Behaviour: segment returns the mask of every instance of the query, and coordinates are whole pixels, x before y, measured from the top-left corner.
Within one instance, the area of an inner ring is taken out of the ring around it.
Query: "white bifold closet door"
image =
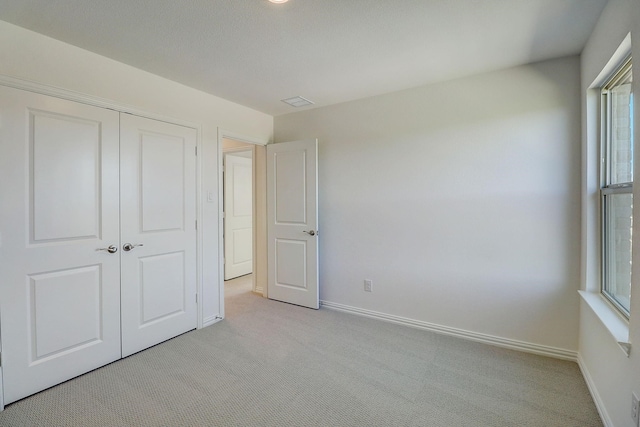
[[[194,328],[197,322],[196,284],[196,133],[193,129],[130,115],[121,114],[121,168],[120,191],[121,195],[122,325],[122,352],[124,357]]]
[[[119,251],[111,254],[107,248],[119,249],[119,116],[116,112],[8,88],[0,87],[0,166],[1,222],[0,270],[2,275],[0,297],[3,378],[5,404],[11,402],[120,358],[120,272]]]
[[[0,328],[4,401],[10,403],[196,327],[195,279],[195,131],[179,126],[123,115],[122,136],[119,112],[0,86],[0,272]],[[145,244],[124,252],[124,243]]]

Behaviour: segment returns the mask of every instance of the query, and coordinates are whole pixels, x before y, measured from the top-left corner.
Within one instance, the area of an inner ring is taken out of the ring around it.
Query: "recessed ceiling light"
[[[289,0],[268,0],[271,2],[277,4],[285,3]]]
[[[314,104],[315,103],[305,98],[300,96],[290,98],[281,100],[283,102],[295,107],[300,107]]]

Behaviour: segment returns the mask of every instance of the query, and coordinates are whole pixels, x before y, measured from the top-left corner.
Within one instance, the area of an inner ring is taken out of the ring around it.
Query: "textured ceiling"
[[[279,101],[300,94],[322,106],[526,63],[580,53],[607,0],[294,0],[278,5],[262,0],[0,0],[0,19],[35,31],[266,113],[276,115],[300,110]]]

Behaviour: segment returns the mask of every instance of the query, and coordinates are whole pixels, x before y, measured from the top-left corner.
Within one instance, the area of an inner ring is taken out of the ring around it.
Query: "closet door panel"
[[[121,119],[121,183],[122,299],[122,335],[123,357],[139,351],[197,327],[196,278],[196,131],[193,129],[130,115],[122,114]]]
[[[120,335],[120,271],[119,252],[109,253],[108,246],[117,249],[119,236],[119,120],[117,112],[0,86],[0,193],[4,197],[0,206],[0,269],[3,278],[0,287],[0,305],[4,391],[5,403],[12,402],[117,359],[121,356]]]

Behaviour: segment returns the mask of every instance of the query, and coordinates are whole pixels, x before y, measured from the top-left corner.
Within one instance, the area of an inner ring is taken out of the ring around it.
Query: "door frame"
[[[266,271],[263,272],[260,268],[258,256],[260,247],[263,247],[264,253],[260,252],[266,256],[266,179],[266,156],[264,165],[259,164],[257,152],[258,146],[263,147],[266,154],[266,146],[270,141],[233,132],[219,127],[218,131],[217,152],[218,187],[218,216],[219,220],[218,227],[218,278],[219,310],[221,318],[225,318],[224,291],[224,264],[223,257],[224,253],[223,192],[223,139],[230,139],[239,142],[254,145],[251,147],[253,160],[252,165],[252,217],[253,236],[252,241],[252,291],[267,297],[267,286],[257,286],[258,276],[266,278]],[[258,225],[261,220],[265,220],[264,236],[260,236],[258,232]],[[264,199],[264,207],[260,202],[260,194]],[[262,185],[258,186],[259,181]]]

